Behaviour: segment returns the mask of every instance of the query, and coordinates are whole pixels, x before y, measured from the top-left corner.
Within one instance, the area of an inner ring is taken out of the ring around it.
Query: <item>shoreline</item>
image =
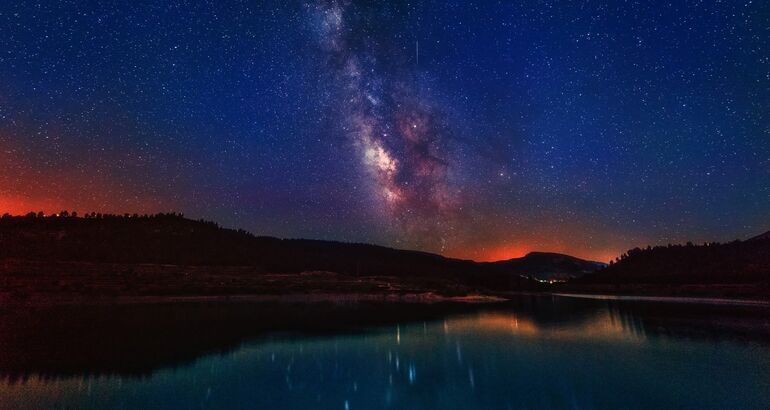
[[[281,294],[233,294],[211,295],[156,295],[101,297],[88,298],[80,296],[65,295],[57,297],[35,297],[22,301],[9,301],[0,299],[0,309],[25,308],[43,308],[63,306],[119,306],[175,304],[206,304],[241,303],[303,305],[319,304],[348,305],[363,303],[373,303],[415,305],[427,305],[448,303],[455,304],[493,304],[506,302],[510,299],[498,296],[479,294],[470,294],[462,296],[446,296],[437,294],[433,292],[389,294],[341,293],[303,293]]]
[[[499,290],[465,284],[453,279],[430,276],[401,277],[395,276],[361,276],[323,271],[309,271],[297,273],[270,273],[251,266],[191,266],[152,264],[125,264],[82,262],[51,262],[5,259],[0,262],[0,310],[29,307],[135,305],[190,303],[238,303],[309,304],[328,303],[342,305],[362,303],[413,304],[431,304],[444,303],[467,304],[502,303],[523,296],[554,296],[590,299],[671,303],[690,303],[753,306],[770,306],[770,284],[629,284],[620,286],[601,284],[564,284],[539,286],[535,289]]]
[[[573,298],[599,300],[627,301],[644,302],[671,303],[694,304],[722,305],[743,306],[770,307],[770,300],[750,299],[715,297],[691,296],[669,296],[635,295],[605,294],[572,293],[551,292],[550,295]]]
[[[466,295],[447,296],[432,291],[409,293],[343,293],[327,292],[272,294],[149,295],[105,296],[88,297],[83,295],[35,295],[23,301],[0,297],[0,310],[9,310],[21,308],[79,307],[98,306],[140,306],[186,304],[248,304],[301,305],[328,304],[341,306],[374,303],[390,305],[427,305],[446,304],[469,305],[502,304],[513,300],[518,297],[543,297],[554,296],[564,298],[617,301],[726,306],[770,307],[770,300],[721,297],[650,295],[555,292],[510,292],[470,293]]]

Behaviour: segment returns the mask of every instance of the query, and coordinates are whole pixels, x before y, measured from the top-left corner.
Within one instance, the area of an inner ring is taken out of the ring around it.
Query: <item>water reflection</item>
[[[543,297],[523,297],[502,308],[477,307],[470,311],[454,311],[444,306],[410,306],[406,308],[371,306],[279,309],[263,306],[171,306],[108,312],[124,322],[101,322],[103,311],[69,312],[55,320],[12,320],[10,312],[3,315],[0,339],[0,370],[7,380],[0,384],[0,403],[9,407],[47,408],[52,407],[221,407],[367,409],[378,408],[455,408],[632,407],[762,408],[770,399],[770,349],[766,309],[598,301]],[[60,350],[46,334],[68,339]],[[124,325],[128,330],[101,340],[96,337],[116,331]],[[53,334],[36,326],[58,323]],[[63,330],[74,325],[85,339]],[[78,340],[91,348],[69,350]],[[143,335],[124,339],[129,332],[143,331]],[[367,321],[377,321],[379,326],[367,327]],[[14,338],[5,330],[20,331]],[[264,332],[280,328],[282,334]]]

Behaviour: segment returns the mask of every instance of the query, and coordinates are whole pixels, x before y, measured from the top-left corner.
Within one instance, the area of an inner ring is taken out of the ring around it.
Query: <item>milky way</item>
[[[447,131],[433,108],[417,90],[411,66],[417,65],[417,55],[413,61],[391,47],[382,47],[375,36],[367,34],[366,26],[374,17],[356,10],[359,21],[352,24],[347,17],[354,6],[348,1],[327,1],[311,4],[311,21],[316,27],[321,46],[328,54],[327,66],[335,87],[339,92],[333,105],[339,112],[343,124],[341,129],[355,146],[368,178],[372,181],[373,192],[387,213],[403,230],[402,234],[425,241],[445,243],[453,228],[456,211],[460,206],[459,188],[452,185],[449,178],[450,168],[443,136]]]

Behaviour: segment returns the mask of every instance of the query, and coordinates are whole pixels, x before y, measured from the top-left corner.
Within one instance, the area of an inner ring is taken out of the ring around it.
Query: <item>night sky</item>
[[[556,251],[605,261],[636,245],[741,239],[770,230],[770,1],[628,1],[606,2],[326,1],[0,1],[0,212],[23,213],[29,211],[178,212],[267,235],[367,242],[483,260],[516,257],[533,250]]]

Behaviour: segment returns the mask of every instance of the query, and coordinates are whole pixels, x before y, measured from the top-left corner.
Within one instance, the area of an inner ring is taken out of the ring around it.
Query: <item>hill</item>
[[[535,276],[555,272],[561,275],[580,276],[597,264],[560,254],[533,253],[522,258],[494,263],[483,263],[449,258],[425,252],[401,250],[374,245],[298,239],[284,239],[254,235],[242,230],[225,229],[212,222],[191,220],[177,214],[161,214],[149,216],[88,214],[84,217],[60,216],[50,217],[31,214],[23,217],[6,215],[0,219],[0,259],[18,259],[49,262],[83,262],[125,264],[157,264],[203,266],[251,266],[250,272],[273,273],[293,273],[313,271],[325,271],[354,276],[393,276],[413,278],[437,278],[448,281],[456,281],[466,285],[498,289],[528,289],[534,284],[524,276]]]
[[[562,281],[583,276],[597,271],[607,265],[599,262],[588,261],[567,255],[555,253],[537,252],[532,252],[523,257],[489,263],[490,266],[502,272],[513,272],[539,280],[544,281],[554,280]]]
[[[687,244],[650,247],[645,249],[635,248],[622,255],[618,260],[604,269],[576,280],[575,283],[646,284],[770,284],[770,235],[765,234],[745,241],[735,241],[728,243],[709,243],[702,245]]]
[[[762,234],[756,236],[749,239],[749,241],[763,240],[767,240],[770,239],[770,231],[769,231]]]

